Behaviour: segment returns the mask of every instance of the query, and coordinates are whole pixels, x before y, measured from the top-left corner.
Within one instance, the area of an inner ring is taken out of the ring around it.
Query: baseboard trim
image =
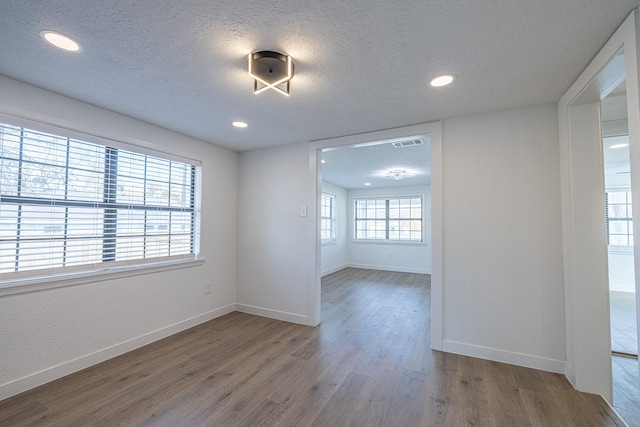
[[[343,269],[348,267],[348,265],[346,264],[344,264],[337,267],[332,268],[325,271],[321,272],[321,277],[337,272]]]
[[[236,311],[244,313],[251,314],[273,319],[299,324],[308,325],[308,316],[281,311],[244,304],[236,303]]]
[[[0,386],[0,400],[10,397],[94,365],[159,340],[197,325],[235,311],[235,304],[230,304],[173,324],[97,351],[12,381]]]
[[[355,268],[373,270],[388,271],[406,273],[431,274],[431,270],[426,269],[412,268],[408,268],[392,266],[371,265],[365,264],[347,264],[341,268]]]
[[[565,374],[565,361],[545,358],[526,354],[512,352],[490,348],[468,344],[452,341],[444,340],[442,351],[472,357],[500,362],[525,367],[561,374]]]

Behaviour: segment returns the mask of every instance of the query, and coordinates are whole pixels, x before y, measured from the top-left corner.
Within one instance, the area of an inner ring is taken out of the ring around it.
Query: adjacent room
[[[0,12],[0,425],[531,425],[640,425],[640,375],[637,368],[639,252],[634,251],[640,214],[634,188],[640,188],[640,48],[640,0],[421,2],[352,1],[184,2],[3,1]]]

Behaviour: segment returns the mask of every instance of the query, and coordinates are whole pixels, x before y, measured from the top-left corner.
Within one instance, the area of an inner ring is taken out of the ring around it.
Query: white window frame
[[[615,253],[633,253],[634,249],[633,232],[633,224],[632,215],[629,211],[626,217],[610,217],[609,202],[609,193],[626,193],[626,201],[624,204],[626,209],[632,208],[631,191],[629,188],[612,188],[606,190],[605,197],[606,230],[608,247],[610,252]],[[610,221],[624,221],[628,223],[627,232],[626,234],[616,234],[619,235],[623,235],[627,237],[628,244],[613,244],[609,243],[611,238],[610,229]],[[619,203],[611,203],[614,204],[621,204]]]
[[[200,240],[201,168],[201,162],[181,156],[148,148],[140,146],[45,124],[25,119],[0,114],[0,123],[24,128],[33,131],[72,139],[111,148],[183,163],[193,166],[192,213],[192,221],[193,233],[190,253],[174,257],[170,256],[122,261],[102,262],[63,267],[0,273],[0,296],[23,293],[38,290],[61,287],[150,273],[196,266],[204,263],[199,254]]]
[[[336,195],[322,191],[321,196],[321,219],[320,223],[321,229],[321,243],[324,245],[333,244],[337,244],[337,199]],[[322,237],[326,229],[322,228],[325,221],[328,221],[329,227],[329,237]],[[325,201],[330,199],[329,216],[323,214],[328,211],[325,208]]]
[[[353,234],[352,238],[354,243],[398,244],[409,245],[425,245],[425,199],[424,195],[418,194],[410,195],[378,196],[354,197],[352,205],[353,209]],[[390,216],[389,207],[391,201],[403,200],[404,199],[420,199],[420,218],[412,218],[408,219],[400,218],[393,218]],[[395,239],[391,238],[390,222],[395,221],[406,221],[420,221],[420,240],[414,239]],[[386,202],[385,211],[385,216],[382,218],[358,218],[358,201],[382,201]],[[368,238],[358,237],[358,221],[384,221],[385,227],[384,232],[385,238]]]

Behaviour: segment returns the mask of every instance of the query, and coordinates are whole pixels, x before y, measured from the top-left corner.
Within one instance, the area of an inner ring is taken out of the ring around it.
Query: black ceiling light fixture
[[[254,80],[254,94],[258,94],[268,89],[272,89],[286,96],[290,96],[290,82],[293,77],[294,71],[293,61],[291,56],[276,52],[270,51],[260,51],[249,54],[248,63],[248,73]]]

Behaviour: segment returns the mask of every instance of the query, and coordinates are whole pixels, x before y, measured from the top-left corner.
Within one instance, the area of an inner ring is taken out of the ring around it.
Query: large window
[[[323,243],[330,243],[336,241],[336,196],[328,193],[321,193],[321,239]]]
[[[631,191],[610,191],[606,193],[606,213],[607,235],[608,244],[614,246],[633,246],[633,232]]]
[[[402,241],[419,242],[423,241],[422,210],[422,197],[416,196],[389,198],[377,198],[355,199],[355,240],[363,240]]]
[[[103,266],[136,264],[178,259],[194,259],[196,254],[195,188],[196,166],[187,163],[41,132],[0,123],[0,279],[8,280],[25,271],[30,275],[39,275],[84,264],[86,270],[99,269]]]

